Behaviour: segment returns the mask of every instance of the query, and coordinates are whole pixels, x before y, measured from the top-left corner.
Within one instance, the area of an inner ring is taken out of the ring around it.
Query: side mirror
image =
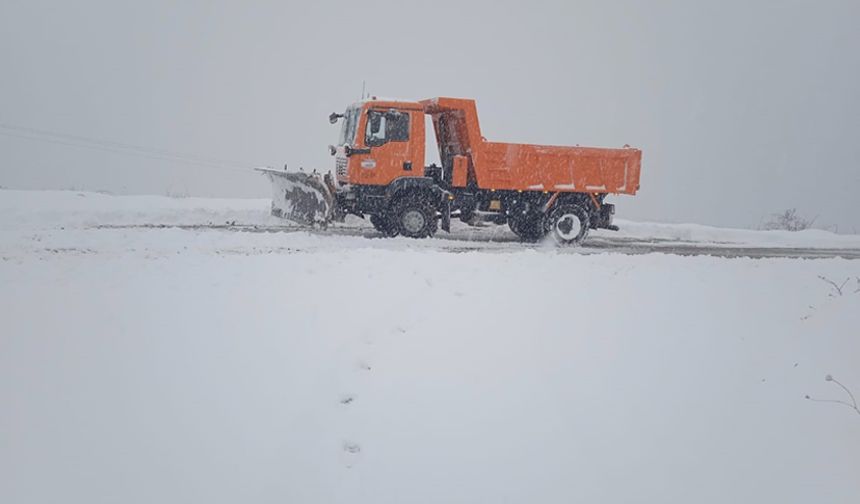
[[[336,153],[336,147],[333,145],[328,145],[328,149],[331,156],[334,156]]]
[[[335,124],[340,118],[345,117],[343,116],[345,115],[334,112],[329,115],[329,121],[331,124]]]

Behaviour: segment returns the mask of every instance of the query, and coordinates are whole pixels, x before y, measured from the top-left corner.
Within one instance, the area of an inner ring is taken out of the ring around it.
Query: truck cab
[[[335,118],[343,117],[338,143],[334,148],[337,185],[359,185],[386,186],[399,177],[420,177],[424,176],[425,135],[424,111],[419,102],[369,100],[350,105],[342,115],[334,114]]]

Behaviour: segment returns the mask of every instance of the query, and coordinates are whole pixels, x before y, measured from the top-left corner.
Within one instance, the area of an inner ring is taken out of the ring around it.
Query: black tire
[[[517,224],[517,220],[510,217],[509,217],[507,221],[509,227],[512,232],[519,237],[519,232]]]
[[[521,215],[509,216],[508,220],[508,224],[511,230],[524,242],[535,242],[539,241],[545,237],[547,233],[544,216],[536,212]]]
[[[381,233],[386,236],[392,237],[397,235],[398,231],[392,223],[390,218],[386,215],[380,214],[374,214],[370,216],[370,221],[374,228]]]
[[[418,194],[410,194],[396,201],[392,208],[392,224],[399,234],[406,237],[415,238],[426,238],[432,236],[436,231],[438,227],[438,223],[436,217],[436,209]]]
[[[579,245],[586,239],[590,226],[590,217],[588,211],[578,205],[572,204],[563,204],[557,206],[551,211],[549,221],[549,230],[558,244],[565,245]]]

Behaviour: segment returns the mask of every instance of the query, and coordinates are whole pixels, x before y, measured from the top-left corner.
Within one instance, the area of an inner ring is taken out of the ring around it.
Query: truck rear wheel
[[[552,212],[550,218],[550,229],[556,242],[563,245],[579,245],[584,241],[588,233],[590,225],[588,211],[577,205],[566,204],[555,207]]]
[[[425,238],[431,236],[436,232],[438,225],[436,217],[436,211],[434,207],[425,201],[418,195],[409,195],[399,200],[394,204],[392,214],[394,222],[392,223],[397,232],[404,236],[412,238]]]

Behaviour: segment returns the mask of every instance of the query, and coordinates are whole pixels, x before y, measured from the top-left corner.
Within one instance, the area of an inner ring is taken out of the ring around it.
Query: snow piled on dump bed
[[[506,253],[452,253],[408,246],[384,249],[368,238],[287,233],[242,233],[194,229],[51,229],[60,222],[79,224],[194,219],[267,219],[262,202],[33,193],[35,202],[6,190],[0,196],[0,306],[0,502],[120,502],[473,503],[477,502],[852,503],[860,501],[860,416],[840,404],[814,403],[803,398],[847,399],[828,374],[860,393],[859,262],[846,260],[728,259],[668,255],[560,254],[542,249],[507,249]],[[846,283],[841,296],[819,276]]]

